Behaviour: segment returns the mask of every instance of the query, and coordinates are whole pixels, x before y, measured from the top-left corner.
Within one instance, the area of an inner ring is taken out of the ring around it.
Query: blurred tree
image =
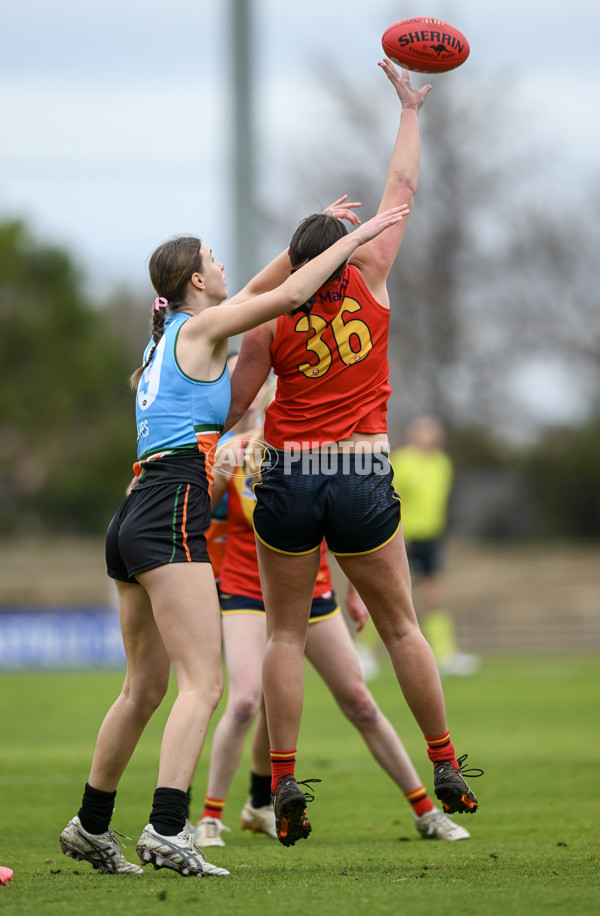
[[[600,413],[590,423],[578,428],[559,428],[548,430],[528,455],[525,463],[524,476],[535,504],[533,535],[558,539],[581,539],[600,540]]]
[[[588,188],[584,199],[575,198],[567,204],[559,198],[529,205],[525,219],[516,221],[501,253],[495,279],[503,270],[502,283],[498,284],[498,307],[506,327],[517,329],[519,336],[516,357],[522,360],[524,356],[550,361],[562,367],[566,375],[576,379],[588,397],[593,410],[594,399],[600,395],[600,297],[598,291],[598,253],[600,249],[600,222],[597,217],[600,200],[600,174],[596,182]]]
[[[103,315],[89,303],[82,291],[82,280],[66,251],[34,241],[24,222],[0,223],[0,362],[4,382],[0,410],[0,466],[3,474],[0,490],[0,515],[3,537],[12,532],[32,534],[38,531],[100,531],[108,521],[110,510],[129,481],[135,443],[134,406],[126,381],[134,364],[118,333],[110,333]]]

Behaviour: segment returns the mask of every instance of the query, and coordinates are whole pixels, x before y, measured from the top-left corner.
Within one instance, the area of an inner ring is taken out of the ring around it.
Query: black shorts
[[[257,500],[253,518],[256,535],[263,544],[279,552],[292,555],[316,552],[325,536],[329,550],[335,555],[356,555],[370,553],[382,547],[394,537],[400,525],[400,500],[393,487],[393,471],[385,453],[338,453],[302,452],[299,457],[269,449],[261,466],[261,480],[253,487]]]
[[[231,616],[237,614],[246,614],[265,615],[265,606],[263,600],[243,595],[224,593],[219,587],[218,590],[222,616]],[[310,615],[310,623],[330,618],[339,613],[341,609],[334,592],[331,592],[329,597],[324,597],[313,598]]]
[[[406,543],[406,549],[412,577],[416,580],[433,576],[441,571],[443,564],[443,542],[441,538],[413,540]]]
[[[166,459],[161,459],[144,474],[143,485],[139,483],[120,505],[109,526],[106,538],[106,563],[109,577],[134,584],[137,574],[171,563],[192,562],[210,563],[205,534],[210,525],[211,507],[203,464],[192,463],[192,472],[183,475],[195,480],[170,480],[171,474],[183,474],[182,462],[175,461],[165,467]]]

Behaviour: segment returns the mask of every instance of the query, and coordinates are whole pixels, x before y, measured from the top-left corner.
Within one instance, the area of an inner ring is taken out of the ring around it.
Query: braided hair
[[[161,244],[151,255],[149,261],[149,270],[151,282],[158,295],[152,306],[151,335],[154,343],[144,364],[136,369],[129,378],[132,389],[137,390],[143,372],[151,363],[158,345],[164,334],[164,325],[167,314],[179,311],[185,304],[187,285],[193,274],[202,272],[201,239],[194,236],[176,236]]]

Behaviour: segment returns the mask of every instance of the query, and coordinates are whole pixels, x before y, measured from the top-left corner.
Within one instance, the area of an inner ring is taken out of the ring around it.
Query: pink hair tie
[[[168,300],[162,297],[157,297],[154,301],[152,307],[152,312],[153,314],[157,312],[162,308],[166,308],[168,305]]]

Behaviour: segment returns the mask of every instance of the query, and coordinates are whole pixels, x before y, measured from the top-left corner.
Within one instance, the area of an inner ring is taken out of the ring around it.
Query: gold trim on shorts
[[[321,542],[314,548],[304,551],[294,552],[290,552],[274,547],[262,539],[254,526],[254,532],[256,537],[264,546],[273,551],[286,556],[304,556],[313,553],[321,548]]]
[[[328,547],[329,551],[335,556],[362,556],[372,554],[383,548],[388,544],[396,537],[401,526],[401,521],[399,521],[397,528],[389,538],[381,544],[376,547],[369,550],[357,552],[337,552]]]

